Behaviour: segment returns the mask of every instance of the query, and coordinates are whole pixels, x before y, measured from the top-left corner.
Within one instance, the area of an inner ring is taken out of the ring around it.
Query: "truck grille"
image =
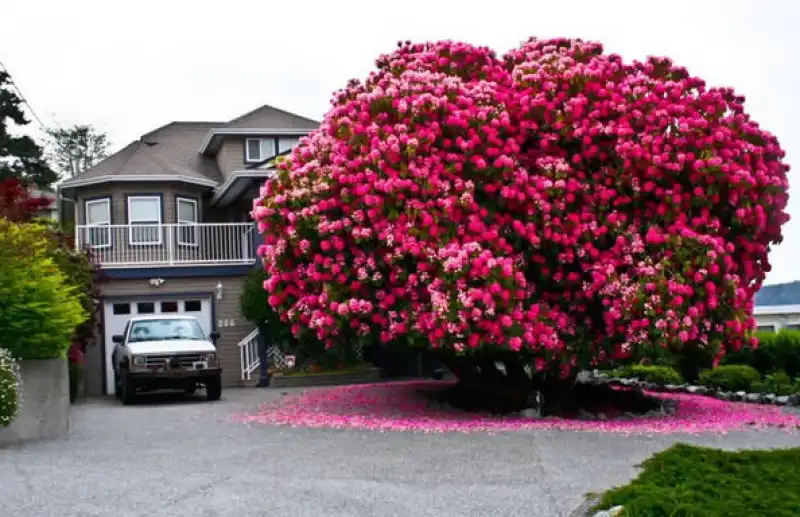
[[[147,355],[145,359],[145,366],[149,369],[176,369],[175,363],[177,362],[177,368],[184,369],[193,369],[193,363],[197,361],[202,361],[206,354],[157,354],[155,355]]]

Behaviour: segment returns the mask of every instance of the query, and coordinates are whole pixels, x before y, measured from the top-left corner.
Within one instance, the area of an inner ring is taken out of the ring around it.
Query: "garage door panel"
[[[155,299],[135,298],[110,300],[105,302],[104,311],[106,378],[106,392],[114,395],[114,376],[112,356],[115,345],[111,337],[116,334],[122,334],[129,319],[135,316],[162,315],[191,315],[197,318],[205,334],[209,335],[213,329],[212,316],[212,302],[210,297],[179,297],[175,296]]]

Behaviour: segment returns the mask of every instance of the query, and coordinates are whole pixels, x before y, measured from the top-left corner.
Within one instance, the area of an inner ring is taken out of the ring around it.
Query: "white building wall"
[[[782,328],[792,328],[800,331],[800,309],[796,312],[789,312],[769,311],[769,307],[757,307],[754,316],[760,330],[770,330],[767,328],[761,328],[772,326],[774,331],[778,331]]]

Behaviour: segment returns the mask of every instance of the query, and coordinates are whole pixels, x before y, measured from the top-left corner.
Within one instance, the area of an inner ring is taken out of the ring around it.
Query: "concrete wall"
[[[69,424],[69,412],[70,408],[68,370],[66,359],[50,359],[21,361],[20,368],[22,381],[21,386],[20,412],[9,427],[0,429],[0,446],[4,445],[60,436],[67,433]]]

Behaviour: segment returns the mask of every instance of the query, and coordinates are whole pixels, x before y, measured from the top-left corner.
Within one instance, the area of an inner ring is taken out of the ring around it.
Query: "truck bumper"
[[[138,389],[147,391],[151,390],[168,389],[184,389],[195,386],[198,383],[216,382],[221,378],[222,368],[210,368],[202,370],[170,370],[154,372],[155,371],[130,371],[127,373],[129,380],[133,381]]]

